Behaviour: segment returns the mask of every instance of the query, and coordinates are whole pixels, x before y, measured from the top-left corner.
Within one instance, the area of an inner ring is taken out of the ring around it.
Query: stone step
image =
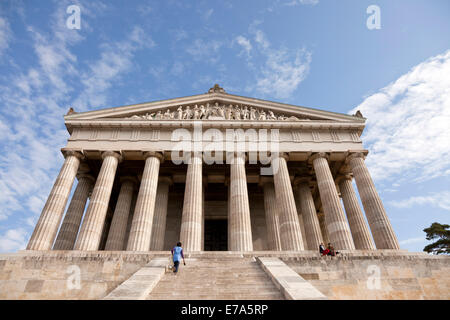
[[[283,296],[273,283],[269,277],[253,258],[231,257],[224,258],[220,257],[197,257],[190,259],[186,259],[186,265],[181,265],[179,271],[176,275],[169,271],[163,277],[147,298],[148,299],[187,299],[191,300],[218,299],[262,300],[271,299],[283,299]]]

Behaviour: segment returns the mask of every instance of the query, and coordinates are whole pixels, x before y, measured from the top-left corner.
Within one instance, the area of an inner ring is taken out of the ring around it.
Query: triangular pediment
[[[364,123],[365,119],[359,115],[354,116],[299,106],[228,94],[217,85],[204,94],[125,106],[92,111],[80,113],[70,112],[65,116],[65,121],[78,120],[116,120],[120,119],[138,121],[183,121],[200,120],[253,121],[312,121],[353,122],[360,122]]]

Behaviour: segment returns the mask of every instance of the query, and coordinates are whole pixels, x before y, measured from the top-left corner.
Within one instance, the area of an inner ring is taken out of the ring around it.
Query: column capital
[[[150,157],[155,157],[159,159],[161,163],[164,162],[164,152],[160,151],[144,151],[143,155],[144,159],[145,160]]]
[[[295,177],[293,182],[294,186],[297,186],[303,183],[306,183],[309,187],[310,180],[311,182],[311,177],[302,177],[296,176],[298,177]]]
[[[82,152],[75,150],[60,149],[63,154],[64,158],[67,158],[69,156],[74,156],[81,160],[84,160],[85,158],[85,157],[82,153]]]
[[[171,176],[170,176],[163,175],[158,177],[158,182],[164,182],[168,184],[169,186],[173,184],[173,180]]]
[[[345,174],[342,174],[337,177],[335,182],[338,186],[342,181],[347,180],[352,181],[353,177],[353,175],[349,173]]]
[[[134,176],[121,176],[119,179],[120,183],[122,184],[127,181],[129,181],[133,183],[133,185],[136,185],[138,182],[137,178]]]
[[[87,179],[93,181],[91,182],[95,182],[95,178],[91,174],[85,173],[78,173],[76,176],[79,182],[82,179]]]
[[[283,158],[287,161],[289,161],[289,153],[285,152],[281,152],[277,155],[282,158]]]
[[[267,184],[270,183],[274,183],[273,177],[271,176],[260,176],[258,185],[262,187],[263,187]]]
[[[368,153],[368,151],[367,150],[363,150],[361,151],[350,151],[348,156],[347,156],[345,160],[345,164],[347,164],[354,158],[362,158],[364,160]]]
[[[325,158],[328,162],[329,160],[329,153],[323,152],[316,152],[318,153],[313,153],[308,159],[308,163],[312,163],[315,159],[321,158]]]
[[[248,154],[247,156],[246,152],[240,151],[238,152],[232,152],[228,153],[227,158],[226,157],[228,163],[226,164],[236,164],[235,159],[242,159],[245,165],[248,159]],[[230,160],[230,156],[231,154],[231,158]]]
[[[109,156],[112,156],[118,159],[119,163],[120,163],[123,159],[122,155],[118,152],[114,151],[103,151],[101,154],[102,159],[104,159]]]

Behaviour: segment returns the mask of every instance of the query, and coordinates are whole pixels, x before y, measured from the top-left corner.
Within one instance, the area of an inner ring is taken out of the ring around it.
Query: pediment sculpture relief
[[[165,111],[161,110],[143,115],[134,115],[126,119],[139,120],[201,120],[205,119],[212,120],[252,120],[256,121],[275,120],[281,121],[279,120],[299,121],[300,119],[296,116],[288,116],[281,114],[276,114],[271,110],[264,110],[259,108],[255,108],[251,106],[230,105],[220,105],[216,102],[213,106],[209,102],[205,105],[185,106],[180,106],[176,109],[172,110],[169,108]],[[302,119],[303,120],[311,120],[309,119]]]

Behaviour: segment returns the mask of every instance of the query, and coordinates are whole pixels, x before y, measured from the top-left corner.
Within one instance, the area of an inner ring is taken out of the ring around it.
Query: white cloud
[[[0,235],[0,252],[14,252],[18,250],[25,249],[27,244],[28,234],[25,229],[21,228],[13,229],[8,230],[3,234]]]
[[[193,44],[186,48],[186,52],[190,54],[194,59],[198,61],[202,60],[206,60],[212,63],[216,63],[219,59],[219,50],[224,44],[224,42],[216,40],[211,40],[205,41],[202,39],[196,39]]]
[[[248,57],[250,57],[250,53],[252,49],[252,46],[249,40],[243,36],[239,35],[241,36],[236,37],[236,41],[243,49],[246,53]]]
[[[416,206],[423,206],[427,205],[440,208],[446,210],[450,210],[450,191],[444,191],[440,192],[433,193],[425,196],[414,196],[407,199],[401,200],[390,201],[389,203],[393,206],[400,208],[410,208]]]
[[[399,243],[401,246],[406,245],[418,243],[424,242],[428,241],[424,238],[426,237],[419,237],[415,238],[412,238],[400,241],[399,242]]]
[[[127,37],[121,41],[106,45],[99,44],[100,54],[99,60],[81,64],[73,52],[72,46],[84,40],[78,33],[73,31],[69,36],[64,21],[66,4],[58,2],[58,6],[50,21],[51,32],[43,32],[34,27],[27,27],[32,40],[30,44],[31,53],[35,53],[36,63],[26,67],[15,66],[15,71],[4,76],[5,81],[0,84],[0,204],[0,220],[5,221],[11,216],[15,217],[6,223],[13,227],[13,223],[27,229],[36,221],[64,160],[59,149],[67,143],[68,134],[62,118],[69,106],[75,105],[84,109],[88,104],[105,103],[107,97],[105,93],[120,76],[132,68],[134,56],[137,50],[154,46],[152,39],[139,27],[133,28]],[[87,16],[92,16],[96,9],[89,9],[83,6],[83,28],[89,27]],[[18,233],[3,234],[4,248],[14,247],[13,235]],[[75,89],[81,93],[76,97],[71,96]]]
[[[288,6],[305,5],[315,5],[319,3],[319,0],[293,0],[284,4]]]
[[[10,42],[12,38],[12,34],[9,23],[5,18],[1,17],[0,18],[0,58],[9,46],[9,42]]]
[[[208,10],[204,12],[203,17],[203,19],[208,20],[210,18],[214,11],[215,10],[211,8],[211,9]]]
[[[308,74],[311,61],[311,53],[304,49],[300,49],[292,51],[285,48],[273,49],[269,41],[261,30],[254,29],[259,22],[255,22],[250,28],[252,33],[254,34],[255,40],[266,63],[259,69],[255,87],[258,92],[264,95],[273,95],[278,98],[287,98],[296,90],[301,82],[305,79]]]
[[[350,113],[360,110],[367,119],[367,126],[363,135],[362,140],[369,145],[369,155],[366,161],[374,179],[393,179],[399,174],[410,180],[422,181],[446,175],[450,167],[450,50],[442,54],[432,57],[416,66],[392,83],[367,98],[357,107],[353,109]]]

